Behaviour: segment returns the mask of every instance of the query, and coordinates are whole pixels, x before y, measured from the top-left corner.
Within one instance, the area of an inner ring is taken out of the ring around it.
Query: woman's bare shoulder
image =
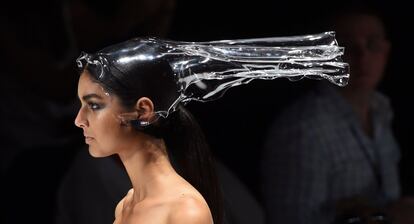
[[[183,194],[171,204],[171,211],[168,218],[168,224],[212,224],[213,221],[210,210],[207,204],[204,199],[196,195],[190,194]]]
[[[132,199],[133,191],[133,189],[130,189],[126,195],[117,205],[115,211],[115,218],[119,218],[121,216],[124,206],[124,204]]]

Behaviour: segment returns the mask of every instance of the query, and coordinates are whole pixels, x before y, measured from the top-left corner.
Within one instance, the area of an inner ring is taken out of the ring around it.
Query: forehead
[[[88,72],[89,71],[84,70],[80,76],[78,84],[78,96],[81,97],[90,94],[96,94],[103,97],[108,95],[101,85],[93,80]]]
[[[379,18],[373,15],[365,14],[351,14],[342,16],[336,20],[336,29],[338,36],[343,38],[359,36],[360,37],[364,37],[373,35],[377,35],[384,36],[385,34],[384,26]]]

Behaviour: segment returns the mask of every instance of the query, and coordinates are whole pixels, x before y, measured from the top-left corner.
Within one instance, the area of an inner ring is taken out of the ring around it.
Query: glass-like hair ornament
[[[157,115],[165,118],[176,109],[179,104],[185,104],[191,101],[199,101],[203,102],[217,99],[223,95],[228,88],[248,83],[253,80],[258,79],[272,80],[281,77],[285,77],[293,81],[299,80],[304,77],[314,79],[325,79],[339,86],[345,86],[349,78],[349,65],[341,60],[345,49],[337,44],[334,32],[326,32],[317,34],[297,36],[214,41],[204,42],[187,42],[166,40],[155,38],[137,38],[107,47],[93,54],[82,53],[77,60],[77,64],[80,69],[84,69],[87,65],[92,67],[96,78],[104,82],[108,79],[116,80],[127,88],[136,88],[147,89],[152,92],[157,92],[154,102]]]

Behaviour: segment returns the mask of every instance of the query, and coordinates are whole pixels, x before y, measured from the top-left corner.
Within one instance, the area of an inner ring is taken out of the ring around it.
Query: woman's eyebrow
[[[83,100],[86,101],[92,98],[103,99],[102,97],[98,95],[93,93],[94,94],[88,94],[82,97]]]

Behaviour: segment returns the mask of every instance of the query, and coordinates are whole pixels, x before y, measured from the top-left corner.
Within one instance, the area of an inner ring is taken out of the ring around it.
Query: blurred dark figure
[[[336,31],[339,45],[345,47],[344,60],[350,64],[351,74],[348,86],[341,88],[326,83],[319,83],[282,112],[273,123],[266,141],[262,163],[262,175],[263,195],[268,223],[290,223],[295,224],[312,223],[410,223],[414,218],[408,211],[414,212],[412,199],[400,199],[400,185],[398,167],[400,151],[391,129],[393,114],[389,99],[377,91],[377,86],[383,77],[391,46],[381,17],[374,11],[361,5],[355,8],[350,5],[330,19],[330,29]],[[400,208],[403,203],[405,210]]]

